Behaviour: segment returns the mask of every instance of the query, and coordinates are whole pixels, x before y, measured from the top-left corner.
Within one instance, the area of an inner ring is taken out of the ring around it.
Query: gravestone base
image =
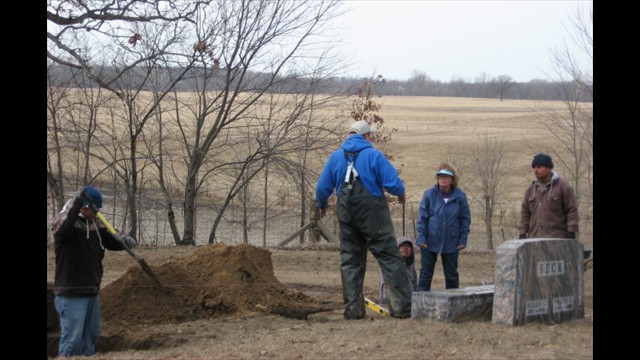
[[[412,297],[411,318],[418,320],[426,319],[444,322],[487,321],[491,321],[493,303],[494,285],[485,285],[479,286],[435,291],[413,292]]]

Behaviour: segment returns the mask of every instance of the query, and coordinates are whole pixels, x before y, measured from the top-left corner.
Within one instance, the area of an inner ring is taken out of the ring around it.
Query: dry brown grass
[[[399,170],[407,188],[407,199],[405,225],[408,236],[413,236],[413,224],[422,195],[425,189],[435,184],[434,174],[439,163],[445,161],[464,163],[468,161],[479,138],[486,135],[503,139],[514,166],[502,189],[503,202],[500,207],[501,212],[494,221],[494,246],[517,235],[516,225],[522,194],[533,178],[530,165],[531,157],[539,151],[549,152],[561,150],[559,146],[553,143],[549,132],[541,120],[556,111],[565,111],[566,105],[559,101],[540,101],[467,98],[385,96],[372,99],[382,105],[379,115],[383,117],[388,128],[397,129],[390,143],[375,145],[379,148],[391,150],[395,157],[394,164]],[[291,212],[291,217],[278,221],[271,222],[267,243],[276,244],[300,228],[299,220],[294,220],[297,206],[297,196],[288,196],[291,190],[276,183],[270,189],[273,198],[283,197],[281,211]],[[214,186],[221,186],[214,179],[199,198],[199,203],[204,206],[199,210],[196,239],[200,244],[207,241],[214,213],[212,208],[220,199]],[[486,246],[486,236],[481,215],[477,206],[472,206],[472,232],[469,242],[470,250],[484,250]],[[143,220],[150,222],[154,229],[149,232],[154,244],[164,244],[165,234],[154,233],[155,229],[168,229],[165,218],[156,212]],[[239,238],[237,225],[221,224],[218,239],[232,242]],[[592,218],[581,223],[580,242],[592,247]],[[461,177],[460,186],[471,199],[477,195],[468,186],[472,175],[465,169],[458,168]],[[391,206],[397,233],[402,233],[402,212],[400,206]],[[250,230],[251,243],[262,244],[262,230],[257,226]],[[350,109],[348,104],[338,111],[346,128],[352,121],[348,115]],[[327,159],[315,159],[312,166],[319,172]],[[155,177],[153,167],[146,167],[145,180]],[[176,153],[180,148],[166,142],[165,147]],[[166,134],[178,133],[177,129],[168,128]],[[174,171],[181,171],[180,163],[174,163]],[[564,169],[557,165],[556,169],[562,177]],[[154,194],[153,189],[143,189],[148,194]],[[182,100],[186,101],[189,94],[181,94]],[[331,226],[332,219],[327,217],[326,222]],[[261,209],[256,208],[254,213],[259,214]]]
[[[458,151],[463,155],[469,155],[479,135],[501,136],[506,141],[509,152],[515,155],[519,170],[513,177],[531,179],[530,162],[535,151],[546,151],[552,146],[547,133],[537,119],[541,114],[533,111],[536,102],[529,101],[501,101],[493,99],[445,98],[417,97],[412,98],[400,97],[386,97],[379,100],[383,105],[381,113],[390,127],[399,129],[388,146],[397,154],[397,163],[403,164],[402,171],[403,178],[411,190],[415,191],[434,184],[434,174],[438,164],[446,159],[449,152]],[[521,187],[507,192],[518,199],[526,186],[526,181]],[[561,102],[547,102],[544,106],[562,110]],[[416,199],[423,194],[419,191],[419,195],[410,199]],[[464,187],[464,177],[460,185]]]

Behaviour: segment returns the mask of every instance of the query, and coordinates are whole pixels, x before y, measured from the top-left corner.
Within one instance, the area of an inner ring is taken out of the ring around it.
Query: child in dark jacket
[[[414,263],[415,262],[414,243],[407,237],[398,237],[397,244],[404,261],[405,259],[407,277],[408,277],[411,288],[411,292],[416,291],[417,285],[417,274]],[[385,290],[385,283],[382,271],[379,269],[379,300],[381,304],[387,304],[388,301]]]

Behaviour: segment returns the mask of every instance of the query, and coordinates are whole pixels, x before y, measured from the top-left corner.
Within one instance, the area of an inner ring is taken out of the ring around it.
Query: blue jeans
[[[438,253],[432,252],[427,249],[420,249],[421,255],[421,266],[419,274],[418,285],[417,291],[430,291],[433,276],[437,259]],[[458,266],[458,257],[459,251],[448,254],[441,254],[442,263],[445,277],[445,283],[446,289],[455,289],[459,288],[459,275],[457,270]]]
[[[59,356],[63,357],[70,356],[80,356],[78,355],[90,356],[95,354],[95,345],[100,333],[100,306],[99,295],[91,297],[75,297],[56,295],[54,300],[55,306],[60,318],[60,329]]]

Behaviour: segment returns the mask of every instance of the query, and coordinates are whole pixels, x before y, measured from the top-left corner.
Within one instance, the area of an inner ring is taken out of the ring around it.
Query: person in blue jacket
[[[319,178],[316,188],[316,205],[320,210],[321,217],[325,216],[329,198],[335,189],[337,197],[337,214],[339,221],[339,229],[341,268],[341,276],[345,306],[343,317],[347,319],[361,319],[365,317],[365,306],[363,289],[368,249],[375,256],[381,268],[387,288],[390,316],[398,318],[408,318],[411,314],[411,304],[412,288],[405,271],[405,263],[396,244],[396,238],[389,207],[383,190],[397,197],[402,205],[405,201],[405,187],[395,168],[381,151],[374,148],[370,141],[372,134],[376,129],[372,127],[363,119],[352,124],[349,137],[342,143],[341,147],[330,155]]]
[[[458,259],[459,251],[466,247],[471,223],[470,209],[466,195],[458,186],[458,177],[452,167],[448,163],[443,163],[436,174],[437,184],[425,191],[419,207],[419,216],[416,224],[417,230],[416,246],[420,247],[421,259],[421,265],[418,281],[418,291],[430,291],[438,254],[440,254],[445,278],[446,289],[454,289],[459,288]]]

